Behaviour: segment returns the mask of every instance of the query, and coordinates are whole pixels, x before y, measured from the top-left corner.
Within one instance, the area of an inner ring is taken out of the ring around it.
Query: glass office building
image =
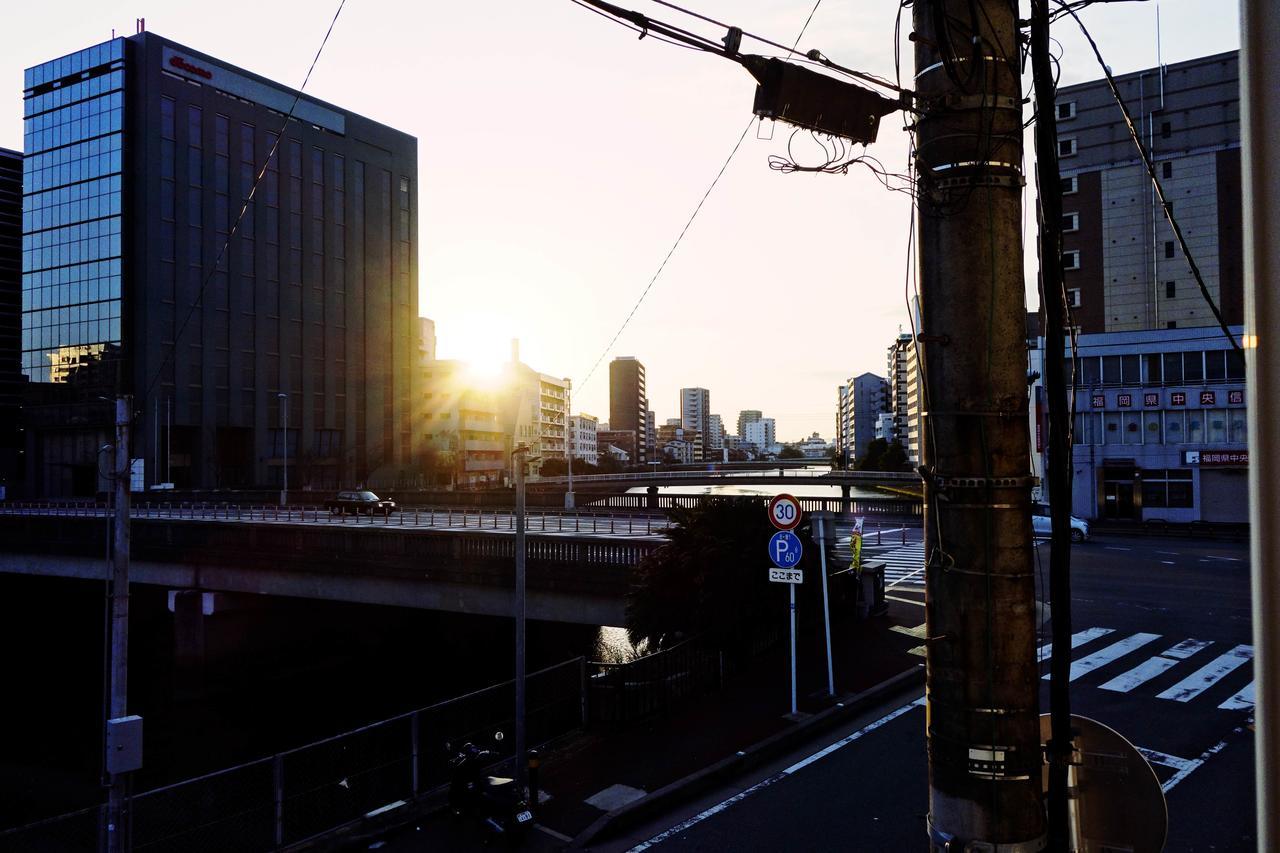
[[[272,488],[281,483],[287,458],[290,486],[318,488],[395,484],[412,478],[412,386],[417,353],[417,139],[151,33],[141,33],[91,47],[26,70],[21,367],[29,382],[24,396],[26,480],[32,496],[90,495],[106,490],[96,454],[113,436],[111,399],[123,391],[134,396],[133,457],[145,486],[171,482],[178,488]]]

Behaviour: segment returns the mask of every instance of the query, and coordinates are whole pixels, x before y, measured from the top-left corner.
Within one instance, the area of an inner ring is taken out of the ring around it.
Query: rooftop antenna
[[[1165,105],[1164,98],[1164,85],[1165,71],[1162,60],[1160,9],[1159,2],[1155,6],[1156,12],[1156,29],[1157,51],[1157,68],[1160,87],[1160,107],[1162,111]]]

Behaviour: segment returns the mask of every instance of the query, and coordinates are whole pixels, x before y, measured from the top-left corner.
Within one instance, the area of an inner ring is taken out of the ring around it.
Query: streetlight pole
[[[516,489],[515,582],[515,699],[515,778],[518,792],[526,791],[527,779],[525,755],[526,671],[526,546],[525,523],[525,471],[528,449],[527,445],[521,444],[513,451]]]
[[[571,379],[565,378],[566,388],[565,394],[566,406],[565,416],[566,430],[567,482],[568,489],[565,498],[565,509],[573,509],[575,505],[572,468],[573,452],[573,433],[576,431],[571,413]]]
[[[283,473],[282,488],[280,495],[280,506],[287,506],[288,480],[288,393],[280,392],[276,395],[280,403],[282,422]]]

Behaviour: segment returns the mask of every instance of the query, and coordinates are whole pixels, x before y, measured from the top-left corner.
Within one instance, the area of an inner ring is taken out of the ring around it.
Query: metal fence
[[[514,750],[514,681],[487,688],[265,758],[138,794],[131,799],[130,846],[140,853],[216,853],[224,851],[270,851],[315,838],[390,806],[400,805],[447,783],[450,749],[468,740],[481,744],[507,760]],[[585,664],[581,657],[530,674],[527,678],[526,723],[528,744],[538,745],[583,727],[586,721]],[[0,851],[18,853],[60,851],[75,853],[97,851],[103,806],[0,832]],[[500,731],[508,735],[498,742],[493,735]]]

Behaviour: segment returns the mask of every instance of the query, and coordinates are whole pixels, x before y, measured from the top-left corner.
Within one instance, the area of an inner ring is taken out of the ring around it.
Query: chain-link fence
[[[136,795],[129,804],[131,848],[140,853],[208,853],[227,851],[268,851],[310,839],[448,783],[448,761],[463,742],[471,741],[509,759],[514,747],[515,686],[513,680],[272,756]],[[526,676],[526,742],[535,746],[583,727],[586,720],[585,661],[579,657]],[[0,853],[82,853],[99,850],[103,806],[96,807],[0,832]]]

